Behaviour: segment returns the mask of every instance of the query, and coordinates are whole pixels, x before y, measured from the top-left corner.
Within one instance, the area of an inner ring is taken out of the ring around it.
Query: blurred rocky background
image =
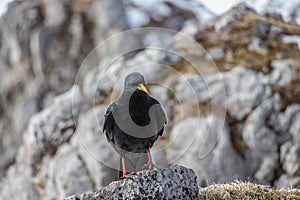
[[[158,166],[162,167],[172,164],[180,164],[196,170],[199,186],[205,186],[213,182],[222,183],[238,179],[247,180],[280,188],[300,187],[300,0],[288,1],[244,1],[221,14],[216,14],[197,0],[160,0],[150,1],[128,0],[121,1],[115,0],[24,0],[10,2],[7,10],[0,18],[0,189],[0,199],[58,199],[77,193],[92,191],[117,179],[118,158],[102,134],[103,115],[108,104],[118,96],[123,84],[116,84],[128,71],[141,71],[149,82],[161,84],[149,84],[150,91],[165,107],[169,121],[164,135],[153,149],[153,157]],[[148,28],[106,39],[126,30],[142,27],[159,27],[167,29]]]

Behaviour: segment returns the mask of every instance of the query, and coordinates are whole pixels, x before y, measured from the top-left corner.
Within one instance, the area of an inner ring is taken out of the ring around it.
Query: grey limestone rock
[[[25,129],[26,129],[30,118],[34,113],[38,112],[41,107],[38,103],[41,98],[44,89],[43,88],[38,80],[35,80],[31,82],[28,81],[27,86],[26,84],[25,89],[23,95],[18,97],[17,99],[16,106],[13,113],[13,124],[14,128],[17,133],[23,133]]]
[[[277,160],[275,159],[273,154],[272,156],[274,157],[266,157],[264,154],[265,159],[261,161],[259,168],[256,172],[255,175],[255,179],[259,181],[262,184],[269,184],[274,178],[275,174],[275,170],[278,166]],[[248,169],[253,171],[253,167],[252,169]]]
[[[295,75],[291,67],[292,63],[293,65],[295,61],[291,59],[288,59],[284,60],[276,60],[272,61],[271,65],[273,69],[271,74],[270,77],[270,81],[271,83],[279,86],[283,86],[286,84],[290,83],[295,76]]]
[[[126,12],[131,28],[143,27],[153,25],[151,26],[156,26],[157,23],[159,26],[174,30],[180,30],[184,26],[186,21],[195,21],[199,24],[206,24],[212,20],[215,16],[211,11],[204,6],[201,2],[195,1],[191,4],[181,0],[175,1],[171,0],[164,0],[157,2],[151,2],[145,3],[141,1],[129,0],[131,1],[126,1]]]
[[[13,200],[24,199],[38,200],[42,198],[41,197],[37,186],[32,175],[30,170],[29,169],[25,170],[22,170],[22,172],[18,172],[18,171],[15,167],[11,167],[7,172],[7,176],[4,180],[0,185],[0,199],[9,199]]]
[[[237,121],[244,121],[239,130],[245,143],[246,147],[244,155],[248,176],[254,174],[255,179],[264,184],[270,184],[275,177],[275,172],[279,165],[279,156],[277,152],[278,146],[292,137],[295,142],[299,141],[299,114],[299,104],[289,105],[285,112],[280,112],[281,104],[281,97],[271,89],[270,83],[279,85],[288,83],[293,76],[290,71],[289,62],[279,62],[274,64],[274,71],[269,75],[265,75],[261,73],[245,69],[241,67],[237,67],[228,72],[218,74],[206,75],[201,77],[194,74],[188,74],[184,77],[179,79],[176,89],[176,93],[178,98],[181,103],[186,104],[192,103],[196,99],[201,102],[208,102],[213,105],[223,105],[232,118]],[[226,90],[226,96],[221,94]],[[186,129],[192,131],[192,129],[188,128]],[[295,154],[293,158],[297,157]]]
[[[31,115],[36,112],[40,110],[39,100],[40,100],[43,89],[38,81],[34,81],[30,82],[26,85],[22,94],[18,95],[15,105],[14,109],[11,110],[11,120],[10,122],[6,119],[1,118],[1,113],[0,116],[0,139],[1,137],[0,144],[0,177],[5,173],[1,169],[7,168],[13,160],[13,158],[17,152],[17,147],[21,144],[22,140],[22,134],[26,129]],[[10,110],[8,105],[2,105]],[[0,102],[1,105],[1,99]]]
[[[219,47],[213,47],[215,48],[210,48],[208,51],[208,55],[211,56],[212,59],[216,60],[220,60],[224,58],[225,56],[224,49],[223,49]]]
[[[297,143],[290,147],[290,148],[286,154],[285,158],[281,158],[285,160],[283,160],[283,168],[288,175],[292,177],[295,176],[300,176],[300,144],[298,143]]]
[[[282,174],[274,184],[277,188],[294,188],[299,187],[300,183],[300,176],[296,176],[298,177],[292,176],[292,177],[285,174],[283,174],[283,176]]]
[[[24,86],[27,82],[31,85],[33,81],[28,79],[32,78],[29,74],[30,68],[29,64],[30,62],[23,48],[28,42],[27,38],[29,38],[32,32],[33,27],[37,25],[37,21],[30,19],[30,15],[34,17],[38,17],[35,8],[26,9],[25,13],[21,8],[20,2],[12,2],[9,12],[0,18],[0,41],[1,45],[0,52],[0,141],[0,179],[2,178],[9,165],[13,162],[17,147],[21,145],[21,135],[27,125],[28,120],[31,114],[37,111],[34,92],[37,87],[33,88],[32,94],[29,87]]]
[[[229,72],[224,74],[224,81],[226,93],[226,108],[231,116],[238,120],[242,119],[253,110],[253,108],[257,106],[267,99],[272,96],[272,92],[270,87],[268,84],[268,77],[267,77],[261,73],[259,73],[249,70],[242,68],[238,67]]]
[[[55,155],[43,168],[40,177],[40,181],[45,188],[45,199],[61,199],[66,196],[74,194],[75,192],[80,193],[93,190],[94,189],[92,179],[91,181],[91,176],[86,169],[85,165],[81,157],[76,150],[76,149],[68,144],[65,144],[60,147]]]
[[[279,15],[283,18],[284,21],[289,22],[294,22],[298,24],[300,24],[300,14],[298,9],[297,9],[300,3],[300,1],[298,0],[287,2],[283,0],[280,0],[266,1],[262,3],[261,2],[256,0],[254,1],[250,0],[246,0],[246,4],[254,9],[258,12],[262,14],[265,13],[275,13]]]
[[[83,84],[83,94],[88,100],[93,101],[100,102],[107,96],[111,93],[118,92],[122,91],[124,82],[126,75],[132,72],[139,72],[145,76],[146,82],[155,82],[156,76],[164,67],[167,61],[168,53],[162,50],[158,49],[153,49],[149,48],[136,54],[130,59],[125,58],[123,55],[126,51],[119,54],[116,53],[112,55],[106,60],[101,62],[101,64],[87,72]],[[136,35],[141,37],[141,35],[145,31],[141,31],[140,35]],[[128,47],[130,51],[136,49],[134,48],[131,49]],[[143,45],[138,48],[145,48]]]
[[[279,99],[275,96],[262,102],[250,115],[245,122],[245,124],[242,133],[243,139],[247,145],[247,149],[245,153],[245,157],[248,169],[251,173],[255,173],[255,178],[262,183],[266,184],[273,180],[274,176],[274,170],[278,167],[279,163],[278,162],[279,156],[277,153],[278,144],[276,138],[276,133],[267,126],[266,123],[267,119],[270,117],[271,113],[279,110],[280,103]]]
[[[178,164],[182,164],[195,170],[198,177],[198,183],[202,185],[208,182],[224,182],[233,180],[237,177],[245,177],[246,175],[245,167],[243,163],[242,159],[234,149],[230,141],[229,128],[224,118],[214,116],[213,114],[205,117],[201,117],[187,118],[175,125],[171,133],[170,146],[167,150],[167,154],[169,162]]]
[[[98,106],[94,107],[85,113],[80,116],[78,122],[78,126],[75,134],[70,141],[77,151],[85,165],[88,172],[91,176],[90,177],[96,189],[97,188],[107,185],[112,181],[117,179],[117,175],[116,171],[119,167],[119,155],[113,150],[112,146],[108,143],[106,138],[102,131],[102,127],[104,119],[104,115],[106,110],[106,106]]]
[[[268,84],[269,79],[265,75],[240,67],[236,67],[229,72],[223,73],[218,73],[210,75],[200,76],[193,74],[189,74],[179,79],[176,89],[176,93],[177,97],[181,103],[191,103],[192,100],[197,99],[201,102],[208,102],[214,105],[223,106],[231,116],[238,120],[242,119],[253,110],[252,109],[258,105],[267,98],[272,96],[272,92],[270,87]]]
[[[29,162],[31,165],[35,165],[40,162],[42,158],[45,154],[50,153],[63,143],[69,140],[72,135],[73,135],[75,127],[75,123],[82,104],[82,99],[79,88],[78,86],[74,86],[67,92],[61,95],[56,97],[53,104],[39,113],[35,114],[31,117],[27,131],[23,134],[24,140],[24,145],[20,148],[22,148],[21,153],[18,157],[25,162]]]
[[[167,118],[168,123],[171,122],[174,117],[175,113],[175,106],[173,102],[170,99],[168,95],[168,89],[170,88],[165,87],[162,85],[158,86],[152,86],[150,90],[150,94],[158,100],[162,105],[165,110],[166,114],[168,119]]]
[[[271,122],[273,125],[275,130],[279,132],[286,133],[284,134],[289,133],[292,138],[292,139],[295,143],[299,143],[300,141],[300,122],[299,124],[300,116],[300,105],[298,104],[292,104],[288,106],[284,112],[281,112],[279,113],[275,116],[274,117]]]
[[[229,34],[232,30],[233,26],[234,23],[240,19],[241,19],[242,16],[240,12],[236,11],[232,11],[234,12],[229,12],[224,14],[222,17],[217,20],[216,21],[214,25],[215,31],[221,35],[225,35]]]
[[[286,142],[280,146],[280,162],[283,163],[285,162],[286,157],[289,152],[290,149],[293,145],[291,141],[288,141]]]
[[[87,175],[83,176],[83,172],[87,173],[84,168],[82,163],[77,154],[69,145],[63,148],[62,144],[67,142],[74,133],[75,125],[76,120],[81,107],[82,99],[78,86],[75,86],[67,92],[55,98],[54,103],[39,113],[35,114],[30,118],[28,128],[23,136],[24,140],[23,145],[19,148],[14,165],[10,167],[2,184],[4,188],[0,193],[0,195],[7,196],[11,195],[14,198],[3,198],[6,199],[40,199],[43,193],[48,199],[55,198],[61,194],[72,194],[74,188],[78,189],[82,188],[81,192],[92,188],[92,184]],[[76,180],[82,181],[79,188],[73,185],[66,184],[64,181],[74,178],[74,175],[83,178]],[[43,186],[48,189],[45,193],[41,192]],[[83,184],[87,187],[82,187]]]
[[[166,147],[164,146],[155,146],[151,148],[151,155],[154,165],[160,168],[169,166],[169,161],[168,163],[167,156]]]
[[[64,199],[65,200],[71,200],[80,199],[85,200],[108,199],[197,199],[199,190],[197,185],[196,176],[193,170],[180,166],[172,166],[167,168],[163,169],[148,170],[139,172],[135,175],[133,175],[129,178],[119,181],[112,182],[112,183],[105,187],[101,188],[96,192],[76,195],[71,196]]]
[[[46,16],[45,17],[45,24],[48,26],[53,26],[60,25],[64,22],[66,18],[66,14],[64,10],[64,1],[54,0],[52,1],[47,2],[47,4],[45,12]]]

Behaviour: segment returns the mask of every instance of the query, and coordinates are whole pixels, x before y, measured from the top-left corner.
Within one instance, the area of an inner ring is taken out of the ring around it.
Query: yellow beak
[[[143,84],[141,84],[136,88],[139,90],[143,91],[148,94],[149,94],[148,90],[146,88]]]

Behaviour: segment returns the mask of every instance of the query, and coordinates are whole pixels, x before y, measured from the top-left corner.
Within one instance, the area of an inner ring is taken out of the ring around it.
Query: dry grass
[[[283,189],[273,189],[267,186],[260,185],[251,183],[237,181],[226,184],[216,184],[200,190],[199,195],[199,199],[204,200],[208,199],[209,200],[221,200],[234,199],[239,200],[237,199],[250,200],[256,199],[263,200],[275,200],[279,199],[290,200],[295,200],[300,199],[300,190],[298,189],[289,190]]]

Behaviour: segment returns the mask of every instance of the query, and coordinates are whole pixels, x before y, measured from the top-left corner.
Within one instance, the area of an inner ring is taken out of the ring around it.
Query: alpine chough
[[[166,115],[160,103],[156,99],[151,96],[145,86],[144,77],[139,73],[135,72],[128,75],[125,80],[123,92],[120,97],[107,108],[103,127],[103,131],[105,134],[108,141],[118,153],[121,157],[120,162],[120,170],[119,177],[124,178],[128,177],[132,174],[129,172],[135,172],[146,168],[151,169],[153,165],[150,153],[150,149],[155,141],[163,134],[165,124],[167,123]]]

